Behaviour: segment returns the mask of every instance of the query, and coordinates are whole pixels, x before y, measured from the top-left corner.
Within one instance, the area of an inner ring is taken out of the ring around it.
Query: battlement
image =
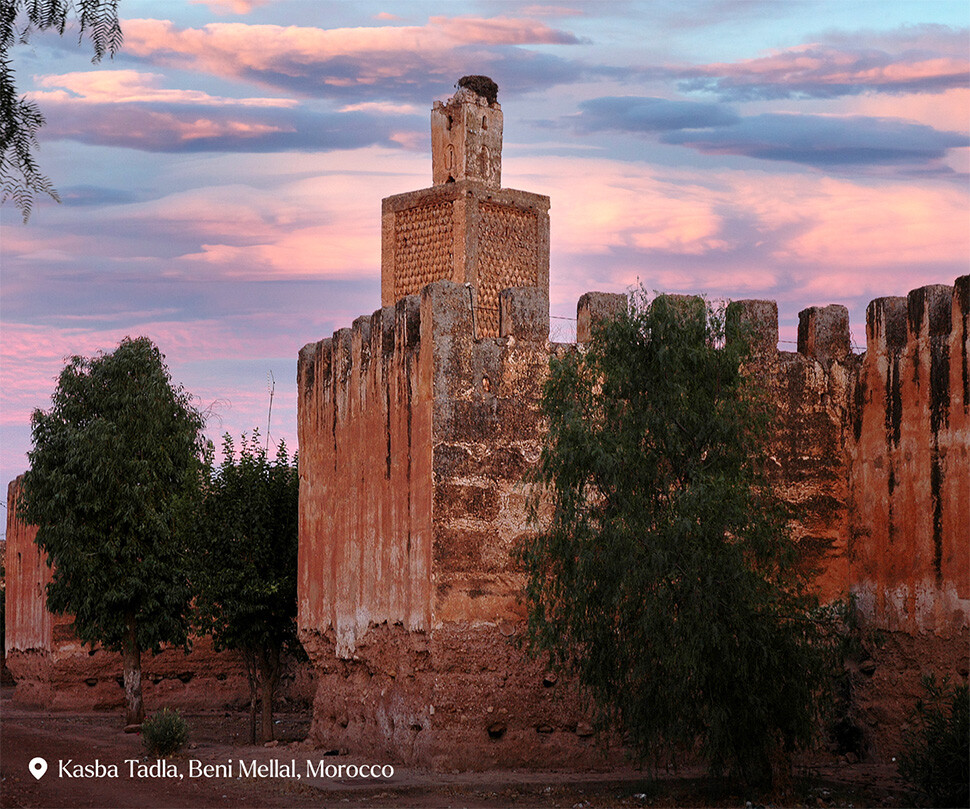
[[[868,308],[867,352],[860,356],[851,351],[847,312],[843,306],[812,307],[800,312],[798,352],[778,352],[777,306],[773,301],[743,300],[728,305],[728,320],[745,323],[754,337],[754,356],[765,367],[780,413],[778,457],[790,457],[792,467],[779,475],[795,505],[809,496],[784,476],[809,461],[812,474],[842,481],[838,492],[830,486],[812,496],[839,502],[843,521],[848,519],[849,481],[847,463],[870,452],[883,455],[896,449],[908,429],[927,448],[926,471],[911,470],[913,477],[940,481],[941,490],[925,500],[934,511],[923,516],[932,530],[932,579],[943,581],[945,560],[958,555],[956,545],[945,552],[944,490],[951,485],[953,506],[961,515],[970,508],[958,489],[959,474],[946,470],[944,463],[966,463],[968,430],[966,384],[968,276],[952,287],[939,285],[915,290],[906,298],[878,298]],[[302,350],[300,360],[301,462],[313,463],[309,412],[327,403],[327,435],[336,436],[359,421],[362,441],[384,454],[372,463],[389,479],[397,450],[413,464],[420,455],[425,475],[435,469],[434,453],[454,434],[478,435],[481,440],[512,433],[535,447],[539,434],[537,403],[549,356],[570,347],[548,343],[548,310],[541,290],[511,287],[498,293],[498,337],[480,337],[481,310],[474,288],[441,280],[425,287],[419,296],[409,296]],[[850,555],[845,527],[814,524],[801,530],[812,547],[812,561],[823,565],[822,589],[834,596],[848,586],[850,561],[863,550],[859,544]],[[587,292],[577,305],[577,344],[587,342],[597,321],[614,315],[628,304],[624,294]],[[413,598],[409,612],[400,607],[384,616],[416,628],[433,624],[436,601],[415,608]],[[346,648],[365,626],[356,620],[365,613],[348,604],[345,618],[335,619],[340,627],[356,615]],[[390,418],[397,407],[404,408],[412,422],[406,432]],[[897,616],[908,629],[925,628],[927,617]],[[433,447],[405,446],[419,427]],[[436,517],[433,513],[421,516],[421,531],[426,532]],[[342,468],[336,456],[328,462],[334,470]],[[905,514],[917,514],[916,504],[908,504]],[[421,482],[432,489],[440,478]]]
[[[576,344],[549,343],[547,299],[540,288],[511,288],[498,291],[496,336],[482,335],[480,297],[474,287],[441,279],[302,350],[299,363],[300,531],[299,623],[302,641],[319,670],[332,671],[336,659],[368,671],[366,698],[378,706],[378,726],[356,707],[362,695],[343,674],[329,676],[313,733],[323,742],[365,744],[413,762],[436,766],[484,767],[505,763],[566,766],[583,758],[585,737],[566,731],[535,747],[535,726],[586,727],[577,702],[552,701],[537,666],[509,648],[503,636],[524,617],[520,594],[524,582],[509,550],[537,527],[527,521],[525,474],[540,457],[542,429],[539,401],[550,358],[588,343],[597,323],[628,306],[624,294],[589,292],[578,300]],[[970,419],[967,390],[969,276],[950,286],[923,287],[904,298],[877,298],[868,308],[866,353],[852,353],[845,307],[812,307],[800,312],[798,351],[778,351],[778,309],[773,301],[743,300],[728,305],[728,323],[744,323],[753,339],[753,371],[763,375],[777,412],[769,449],[774,485],[799,516],[791,526],[807,568],[816,570],[816,589],[826,599],[853,592],[865,623],[914,637],[958,638],[970,625],[970,571],[967,550],[970,519]],[[509,743],[484,747],[474,734],[496,725],[494,715],[469,725],[468,713],[493,702],[504,706]],[[380,730],[383,715],[418,731]],[[502,687],[486,672],[502,671]]]

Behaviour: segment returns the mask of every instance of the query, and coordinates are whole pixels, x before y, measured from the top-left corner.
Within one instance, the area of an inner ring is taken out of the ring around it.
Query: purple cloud
[[[718,104],[671,100],[660,98],[632,97],[602,97],[579,103],[581,112],[576,125],[581,132],[608,130],[634,132],[662,132],[732,125],[741,120],[735,113]]]
[[[928,126],[892,119],[855,116],[847,117],[783,114],[765,114],[741,119],[737,124],[704,130],[670,132],[661,136],[661,142],[687,146],[709,154],[731,154],[775,161],[785,161],[825,168],[843,166],[910,164],[925,164],[942,159],[950,148],[970,146],[967,137],[957,133],[940,131]]]
[[[44,109],[48,122],[42,134],[45,140],[67,139],[90,144],[126,147],[152,152],[197,152],[208,151],[231,152],[309,151],[319,152],[355,148],[378,143],[390,146],[394,118],[359,112],[316,112],[305,109],[257,108],[156,103],[98,103],[58,101],[45,103]]]
[[[801,45],[759,57],[731,63],[715,63],[667,72],[670,77],[680,79],[679,88],[684,91],[701,91],[715,93],[723,100],[742,101],[787,98],[831,98],[868,92],[897,94],[910,93],[937,93],[970,85],[970,60],[967,55],[968,30],[936,25],[908,28],[893,32],[859,34],[833,33],[826,35],[824,42]]]

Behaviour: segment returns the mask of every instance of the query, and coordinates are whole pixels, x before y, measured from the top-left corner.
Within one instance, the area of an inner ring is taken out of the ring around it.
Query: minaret
[[[467,77],[459,83],[458,92],[447,102],[435,101],[431,114],[432,180],[435,185],[467,179],[479,180],[489,187],[498,189],[501,185],[501,158],[503,117],[501,108],[496,99],[498,87],[487,77]]]
[[[389,306],[406,295],[418,293],[427,284],[444,279],[470,284],[476,293],[477,338],[498,335],[498,294],[508,287],[539,287],[548,302],[549,280],[549,197],[501,187],[501,161],[503,117],[495,83],[483,76],[468,76],[458,81],[458,91],[446,102],[436,101],[431,113],[432,187],[387,198],[382,202],[382,305]]]

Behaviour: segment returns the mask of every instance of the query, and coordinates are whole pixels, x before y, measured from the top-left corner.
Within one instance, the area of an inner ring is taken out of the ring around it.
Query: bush
[[[144,721],[141,728],[144,746],[149,755],[155,755],[166,757],[177,752],[185,745],[188,735],[188,729],[185,721],[178,710],[164,708]]]
[[[898,768],[901,776],[912,784],[933,807],[965,807],[970,805],[970,690],[967,685],[950,686],[946,677],[939,686],[932,675],[922,681],[927,698],[918,700],[911,722],[911,728],[905,735],[905,749]]]

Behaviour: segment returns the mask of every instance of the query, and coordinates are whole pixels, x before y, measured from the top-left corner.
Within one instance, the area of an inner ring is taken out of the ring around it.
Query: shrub
[[[172,710],[166,707],[144,721],[141,728],[144,746],[149,755],[157,755],[166,757],[179,751],[187,741],[188,731],[187,724],[178,710]]]
[[[970,805],[970,690],[967,685],[950,686],[946,677],[939,686],[932,675],[923,679],[926,698],[918,700],[911,721],[911,728],[905,735],[905,750],[899,763],[899,773],[908,781],[935,807],[964,807]]]

